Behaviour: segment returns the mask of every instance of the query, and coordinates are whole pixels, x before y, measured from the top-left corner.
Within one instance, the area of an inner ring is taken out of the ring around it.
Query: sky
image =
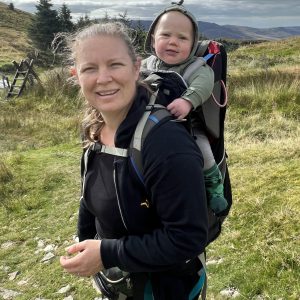
[[[300,26],[300,0],[186,0],[183,5],[193,13],[198,21],[212,22],[221,25],[233,25],[246,26],[258,28],[265,28],[295,26]],[[73,21],[86,14],[91,18],[98,18],[102,17],[106,14],[111,17],[127,12],[127,16],[131,19],[152,20],[158,12],[162,10],[164,7],[169,6],[172,0],[109,0],[95,1],[91,0],[87,1],[67,0],[52,0],[53,8],[57,10],[64,3],[68,6],[72,13]],[[32,13],[35,13],[35,6],[40,2],[29,0],[0,0],[6,4],[13,3],[16,8]]]

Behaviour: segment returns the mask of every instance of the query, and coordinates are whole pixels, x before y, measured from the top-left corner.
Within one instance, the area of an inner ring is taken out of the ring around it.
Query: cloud
[[[226,24],[250,26],[255,27],[268,27],[300,25],[300,0],[294,0],[277,1],[271,0],[208,0],[204,1],[194,0],[189,0],[184,2],[185,7],[192,12],[198,20],[216,23],[222,25]],[[73,15],[78,17],[87,13],[92,18],[99,18],[107,14],[112,17],[116,16],[126,11],[129,18],[140,19],[152,19],[164,8],[170,5],[171,0],[145,0],[141,1],[133,0],[124,2],[124,0],[80,1],[73,0],[65,0],[64,2],[70,9]],[[26,0],[14,0],[15,7],[30,12],[34,12],[38,1]],[[64,3],[60,0],[52,0],[53,8],[57,9]],[[4,0],[4,2],[10,3],[10,0]]]

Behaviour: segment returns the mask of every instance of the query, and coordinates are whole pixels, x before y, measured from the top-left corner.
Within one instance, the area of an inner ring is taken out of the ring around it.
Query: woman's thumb
[[[74,244],[66,248],[67,253],[70,254],[74,254],[78,252],[82,252],[80,251],[84,250],[84,244],[86,243],[82,242],[80,242],[75,244]]]

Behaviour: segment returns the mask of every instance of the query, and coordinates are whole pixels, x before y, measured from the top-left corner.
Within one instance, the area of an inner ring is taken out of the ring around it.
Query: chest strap
[[[97,153],[104,153],[116,156],[124,157],[128,157],[128,153],[129,153],[128,149],[121,148],[110,146],[105,145],[101,145],[101,144],[96,142],[91,148],[91,150],[96,152]]]

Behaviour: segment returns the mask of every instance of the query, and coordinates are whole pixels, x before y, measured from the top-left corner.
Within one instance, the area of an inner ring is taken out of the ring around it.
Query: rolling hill
[[[32,20],[32,15],[23,11],[17,9],[13,10],[8,9],[8,5],[0,1],[0,41],[1,39],[0,48],[0,66],[7,64],[14,60],[18,61],[25,58],[27,53],[31,50],[31,43],[27,35],[27,28]]]
[[[7,4],[0,2],[0,67],[3,71],[3,65],[9,65],[13,59],[14,60],[18,61],[25,58],[29,52],[34,50],[31,42],[27,34],[27,29],[33,18],[33,15],[24,11],[18,9],[10,10]],[[201,32],[206,38],[213,39],[225,38],[229,39],[246,40],[278,40],[294,36],[300,36],[300,26],[292,27],[283,27],[263,29],[241,26],[226,25],[222,26],[215,23],[201,22],[199,20],[199,27]],[[135,21],[133,19],[132,23],[133,27],[139,24],[146,30],[150,27],[151,21],[145,20]]]
[[[243,26],[229,25],[219,25],[215,23],[206,22],[198,21],[199,28],[201,33],[206,37],[210,39],[227,39],[250,40],[277,40],[286,38],[294,36],[300,36],[300,26],[290,27],[264,28],[256,28]],[[144,20],[138,21],[132,21],[134,27],[139,23],[143,26],[145,30],[148,30],[152,21]]]

